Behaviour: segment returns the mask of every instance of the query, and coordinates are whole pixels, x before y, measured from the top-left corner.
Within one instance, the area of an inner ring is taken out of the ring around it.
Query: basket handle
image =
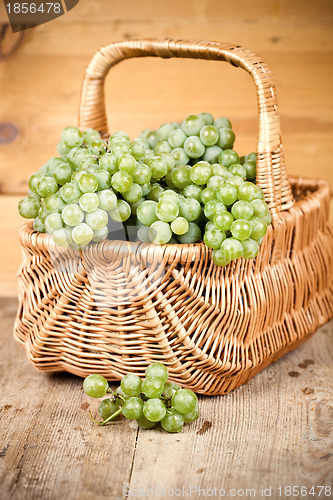
[[[252,77],[256,86],[259,120],[259,129],[257,149],[257,183],[263,190],[268,204],[272,214],[290,208],[293,204],[293,197],[290,184],[285,170],[284,155],[281,139],[279,113],[278,115],[275,84],[271,71],[261,59],[251,52],[237,45],[203,41],[188,41],[165,39],[146,39],[144,40],[130,40],[112,43],[100,49],[92,59],[86,71],[82,88],[79,115],[79,125],[80,129],[94,128],[104,133],[108,133],[105,104],[104,87],[104,80],[110,69],[123,60],[135,57],[156,57],[167,58],[176,57],[226,61],[234,66],[244,68]]]

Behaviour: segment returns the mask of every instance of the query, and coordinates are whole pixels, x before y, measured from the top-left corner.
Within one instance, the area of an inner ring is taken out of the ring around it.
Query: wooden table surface
[[[138,430],[136,423],[121,419],[106,427],[98,427],[89,419],[89,408],[95,414],[97,404],[82,392],[82,379],[68,374],[45,374],[37,372],[28,362],[23,347],[12,339],[13,324],[17,306],[16,298],[2,298],[0,302],[1,401],[0,406],[0,500],[114,500],[123,498],[130,491],[130,498],[142,498],[147,489],[161,498],[174,496],[198,498],[214,494],[228,496],[235,498],[254,496],[264,498],[262,487],[272,499],[288,498],[288,486],[304,486],[302,498],[332,498],[329,488],[320,490],[320,486],[333,487],[333,321],[325,325],[308,341],[295,351],[287,355],[255,377],[250,383],[223,397],[200,397],[201,416],[195,423],[186,426],[181,434],[168,434],[159,429],[147,431]],[[203,489],[199,497],[199,486]]]

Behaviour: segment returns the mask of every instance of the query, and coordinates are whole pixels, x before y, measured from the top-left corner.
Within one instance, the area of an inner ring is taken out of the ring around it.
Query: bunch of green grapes
[[[94,374],[87,377],[83,383],[83,388],[86,394],[93,398],[102,398],[109,392],[112,397],[103,399],[99,406],[99,413],[102,420],[98,425],[104,425],[113,420],[121,414],[130,420],[136,420],[139,426],[144,429],[151,429],[159,423],[166,432],[176,433],[181,431],[185,423],[191,423],[199,417],[199,410],[197,397],[193,391],[187,389],[183,389],[177,384],[168,381],[168,371],[165,365],[158,363],[151,363],[146,370],[144,380],[133,374],[125,375],[115,393],[110,389],[106,379],[100,375]]]
[[[214,119],[209,113],[188,116],[181,124],[176,122],[164,124],[156,131],[145,130],[133,142],[125,132],[115,132],[106,143],[93,128],[82,132],[76,127],[67,127],[62,133],[57,149],[61,157],[53,158],[29,178],[29,195],[19,203],[19,212],[23,217],[34,218],[34,230],[51,234],[56,244],[81,249],[92,241],[99,242],[108,238],[113,221],[136,228],[135,237],[139,241],[161,245],[175,243],[190,244],[202,241],[211,248],[213,261],[219,265],[224,265],[241,256],[250,259],[256,256],[261,242],[271,221],[271,217],[261,189],[255,184],[256,170],[256,153],[241,158],[233,149],[235,135],[227,118]]]

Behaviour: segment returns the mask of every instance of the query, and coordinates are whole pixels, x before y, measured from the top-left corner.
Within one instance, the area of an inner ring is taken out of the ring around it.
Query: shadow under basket
[[[143,376],[147,365],[153,360],[168,365],[171,380],[200,393],[208,395],[225,394],[250,380],[254,375],[305,340],[321,325],[333,316],[333,236],[328,222],[330,194],[327,182],[289,177],[295,202],[292,207],[273,216],[273,220],[255,260],[239,259],[224,267],[217,267],[211,260],[211,251],[202,243],[190,245],[157,245],[108,240],[90,246],[82,252],[56,247],[50,236],[34,231],[30,222],[19,229],[24,259],[18,275],[20,303],[15,326],[15,338],[25,345],[29,359],[37,369],[50,372],[65,371],[84,377],[92,373],[102,374],[109,380],[121,379],[124,374],[133,373]]]

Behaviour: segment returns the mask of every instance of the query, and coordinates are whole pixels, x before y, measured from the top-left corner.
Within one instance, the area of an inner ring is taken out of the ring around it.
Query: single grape
[[[232,175],[241,177],[244,180],[246,177],[246,169],[240,164],[234,164],[229,167],[228,166],[228,170]]]
[[[253,153],[255,152],[251,153],[245,156],[244,161],[244,163],[248,161],[252,161],[256,162],[257,160],[257,153]]]
[[[165,162],[161,157],[157,156],[148,161],[148,165],[151,170],[151,174],[152,178],[156,179],[160,179],[166,175],[168,171],[168,167],[166,162]]]
[[[160,194],[159,201],[163,201],[170,200],[177,204],[178,207],[179,203],[180,200],[178,195],[175,191],[168,189],[164,191]]]
[[[205,121],[202,116],[194,115],[190,115],[182,122],[181,127],[187,136],[192,136],[199,135],[201,129],[206,125]]]
[[[45,232],[45,226],[42,220],[37,216],[34,220],[33,225],[33,229],[36,231],[43,233]]]
[[[117,156],[112,153],[111,153],[106,152],[99,160],[99,165],[104,171],[104,169],[108,171],[111,175],[115,173],[118,169],[118,160]]]
[[[85,393],[89,396],[93,398],[99,398],[103,397],[106,393],[109,387],[107,380],[103,376],[96,374],[92,374],[84,379],[83,385],[83,389]]]
[[[259,190],[260,188],[251,182],[245,182],[239,187],[238,192],[238,198],[245,201],[250,202],[260,197]]]
[[[232,238],[228,238],[222,243],[221,248],[222,255],[226,258],[224,259],[235,260],[242,256],[243,248],[242,244],[238,239]]]
[[[118,403],[113,401],[109,398],[105,398],[99,405],[99,406],[98,410],[100,415],[103,420],[105,420],[110,417],[117,411],[119,410],[119,405]]]
[[[157,221],[152,224],[151,225],[148,231],[148,236],[151,242],[157,244],[161,245],[166,243],[170,240],[172,236],[172,232],[170,226],[167,222],[159,221]]]
[[[79,202],[80,208],[86,212],[93,212],[98,208],[99,204],[99,198],[97,194],[95,193],[85,193],[80,197]]]
[[[158,202],[161,194],[162,194],[164,190],[162,186],[161,185],[157,183],[153,183],[152,185],[151,183],[151,188],[147,197],[147,199],[153,201]]]
[[[210,113],[206,112],[203,112],[198,115],[201,119],[202,117],[207,126],[208,125],[213,125],[214,121],[214,119],[212,115]]]
[[[142,385],[142,390],[143,394],[149,398],[159,398],[161,395],[163,391],[164,387],[164,381],[159,378],[155,377],[147,377],[143,380]]]
[[[240,200],[233,204],[231,211],[232,214],[235,219],[242,219],[249,220],[253,216],[254,210],[253,206],[248,202],[246,201]]]
[[[208,162],[211,164],[213,164],[217,162],[218,158],[222,151],[222,147],[221,149],[218,145],[214,145],[206,148],[206,150],[203,156],[203,160]]]
[[[201,200],[201,198],[202,188],[198,186],[193,184],[194,185],[189,185],[184,188],[183,190],[183,194],[184,196],[189,198],[193,198],[200,202]]]
[[[86,172],[83,170],[76,170],[78,171],[73,172],[71,179],[71,180],[76,182],[78,183],[80,179]]]
[[[116,401],[120,406],[123,404],[123,400],[125,400],[129,398],[130,396],[124,393],[124,392],[121,387],[122,386],[118,386],[116,389],[115,394],[116,392]]]
[[[136,420],[140,418],[143,414],[143,406],[144,404],[142,399],[138,397],[129,397],[125,402],[122,407],[122,412],[125,417],[126,418],[132,420]]]
[[[253,259],[257,255],[259,250],[259,246],[258,242],[250,238],[243,241],[242,240],[243,250],[243,257],[247,259]]]
[[[200,131],[200,139],[204,146],[212,146],[217,143],[217,142],[219,138],[219,131],[212,125],[205,125]]]
[[[131,203],[135,203],[139,201],[142,197],[142,190],[140,185],[136,183],[133,183],[130,189],[125,193],[123,195],[127,202]]]
[[[146,226],[150,226],[155,222],[158,220],[156,213],[156,210],[157,204],[155,201],[151,200],[147,200],[140,204],[140,205],[137,210],[137,217],[141,223],[145,225]]]
[[[219,154],[218,158],[218,162],[227,168],[231,166],[232,165],[239,163],[240,160],[238,154],[233,150],[229,149],[225,149]]]
[[[165,141],[159,141],[156,146],[155,149],[155,153],[156,155],[160,155],[164,153],[169,153],[173,150],[168,142],[169,141],[163,140]]]
[[[86,245],[92,240],[93,236],[93,230],[90,226],[85,223],[80,223],[80,224],[74,227],[72,231],[72,237],[75,243],[79,245]]]
[[[238,198],[238,192],[236,187],[228,183],[224,183],[224,184],[217,188],[216,195],[217,199],[222,202],[227,206],[229,206],[236,202]]]
[[[159,141],[159,138],[156,131],[152,131],[148,133],[146,139],[148,142],[151,148],[154,149],[156,145]]]
[[[190,221],[188,231],[182,235],[179,235],[178,238],[181,244],[192,244],[201,241],[202,237],[201,230],[199,226],[195,223]]]
[[[176,217],[171,223],[171,228],[174,234],[175,233],[177,235],[182,235],[186,233],[188,231],[189,227],[189,222],[183,217]]]
[[[97,193],[87,193],[81,197],[80,201],[80,205],[82,209],[88,212],[93,211],[99,207],[103,210],[108,211],[113,210],[117,205],[117,197],[111,189],[107,189]],[[88,203],[83,206],[81,204],[82,198],[87,199]],[[97,196],[98,200],[97,206],[96,203],[95,196]]]
[[[227,178],[230,177],[230,173],[229,173],[227,168],[222,165],[221,165],[218,163],[213,163],[210,167],[212,175],[213,176],[219,176]]]
[[[49,160],[48,161],[45,166],[43,166],[46,167],[46,171],[45,172],[45,168],[43,174],[40,172],[42,176],[52,176],[54,171],[55,170],[57,166],[62,165],[64,162],[63,158],[54,157]],[[75,148],[75,150],[74,153],[76,150]]]
[[[203,238],[204,243],[210,248],[215,249],[220,248],[222,243],[226,238],[226,237],[225,233],[217,229],[209,229],[211,230],[206,230],[206,231]]]
[[[148,183],[142,184],[141,186],[142,194],[143,196],[147,196],[150,192],[152,188],[152,186],[149,181]]]
[[[187,165],[183,165],[181,166],[175,167],[172,171],[172,173],[171,178],[174,186],[179,189],[183,189],[187,186],[193,183],[192,182],[190,175],[191,171],[191,167]]]
[[[230,230],[233,237],[239,240],[245,240],[249,238],[251,234],[252,228],[250,222],[246,220],[242,219],[238,219],[233,222],[233,223]]]
[[[254,180],[256,177],[256,163],[252,161],[246,161],[248,162],[244,162],[243,167],[245,168],[246,172],[246,178],[249,180]]]
[[[170,153],[165,152],[161,152],[159,156],[160,156],[163,161],[167,164],[168,172],[170,172],[175,166],[175,160],[174,156]]]
[[[250,222],[252,228],[251,235],[251,239],[258,240],[264,237],[267,231],[267,225],[264,219],[263,219],[259,217],[255,217],[251,218],[249,222]]]
[[[78,182],[79,186],[79,187],[83,193],[91,192],[95,192],[98,188],[98,181],[94,174],[84,173],[80,178]]]
[[[111,184],[114,189],[119,192],[122,193],[128,192],[133,183],[133,180],[131,176],[128,172],[123,171],[119,171],[112,175],[112,177]]]
[[[71,181],[72,170],[71,168],[68,164],[64,164],[57,166],[53,173],[53,176],[56,181],[59,185],[63,185]]]
[[[208,221],[205,225],[205,231],[209,231],[213,229],[216,229],[216,227],[212,221]]]
[[[114,221],[119,222],[124,222],[130,218],[131,214],[131,208],[129,204],[124,200],[119,199],[115,208],[112,209],[108,212],[110,216]]]
[[[73,180],[71,182],[67,183],[60,188],[59,193],[61,197],[66,203],[70,203],[77,199],[81,196],[82,192],[79,187],[78,182],[77,182]]]
[[[145,377],[155,377],[161,379],[165,383],[168,379],[169,373],[167,367],[161,363],[156,362],[152,362],[147,368],[145,372]]]
[[[185,165],[188,163],[189,159],[189,158],[185,152],[184,149],[179,147],[180,148],[177,148],[173,149],[171,153],[174,158],[175,162],[175,166]]]
[[[150,167],[144,164],[136,164],[134,171],[132,174],[133,181],[136,183],[141,185],[150,182],[152,175]]]
[[[97,242],[101,242],[108,238],[108,228],[109,227],[105,226],[104,227],[98,230],[94,230],[93,232],[93,236],[92,241]]]
[[[82,222],[84,218],[84,213],[83,211],[78,205],[74,204],[69,204],[64,207],[62,211],[62,218],[66,225],[71,226],[76,226]]]
[[[182,147],[187,137],[186,133],[180,128],[176,128],[178,129],[173,129],[170,133],[167,140],[170,145],[173,149]]]
[[[141,161],[142,162],[145,164],[151,159],[155,157],[155,151],[152,149],[147,149],[145,152],[145,154]]]
[[[205,188],[201,193],[200,198],[201,202],[205,205],[209,202],[215,200],[216,198],[216,190],[215,190],[212,188]]]
[[[40,178],[37,184],[37,193],[43,198],[45,198],[58,191],[58,185],[56,181],[53,177],[47,176]]]
[[[175,129],[174,124],[170,123],[165,123],[161,125],[157,131],[157,135],[160,141],[162,141],[166,140],[169,136],[171,132],[171,131]]]
[[[113,144],[114,145],[118,143],[124,143],[129,145],[130,143],[130,139],[127,133],[126,133],[122,131],[119,131],[112,134],[109,140],[109,146],[111,149]]]
[[[97,139],[97,140],[92,141],[89,146],[89,152],[95,155],[105,154],[105,153],[107,150],[107,145],[105,141],[101,139]]]
[[[218,129],[226,127],[231,129],[232,127],[230,120],[224,117],[220,117],[214,121],[214,126]]]
[[[65,158],[68,153],[70,152],[71,148],[69,148],[64,144],[60,141],[57,145],[56,149],[57,149],[58,154],[62,157]]]
[[[172,382],[166,382],[164,386],[163,395],[170,399],[171,399],[176,392],[182,388],[177,384]]]
[[[220,186],[224,185],[224,184],[226,181],[226,177],[218,176],[212,176],[208,181],[207,186],[208,188],[212,188],[215,191],[217,191]]]
[[[230,177],[227,178],[227,183],[231,185],[232,185],[237,188],[237,190],[241,187],[244,182],[244,181],[241,177],[234,175],[231,174]]]
[[[161,421],[161,425],[164,430],[170,433],[177,433],[181,431],[183,427],[184,423],[184,419],[182,415],[172,408],[168,408],[165,416]]]
[[[138,240],[144,243],[150,243],[149,234],[148,236],[149,227],[147,226],[139,226],[137,230],[137,236]]]
[[[160,199],[156,206],[156,214],[159,220],[163,221],[164,222],[170,222],[174,220],[178,216],[179,212],[179,210],[178,203],[173,200],[170,198],[167,199],[163,198],[165,199]]]
[[[98,188],[96,188],[100,191],[105,189],[109,189],[111,186],[111,174],[106,170],[98,170],[93,174],[96,178],[98,183]]]
[[[128,153],[125,153],[119,158],[118,165],[119,170],[127,172],[131,174],[133,173],[136,167],[136,162],[135,157]]]
[[[152,422],[156,422],[160,421],[165,417],[166,413],[166,408],[165,404],[159,399],[155,398],[154,399],[150,399],[144,403],[143,412],[143,413],[147,420],[151,421]]]
[[[77,127],[69,126],[71,127],[67,127],[62,131],[61,136],[61,140],[64,145],[69,148],[80,147],[83,142],[83,133]]]
[[[187,155],[191,158],[198,158],[202,156],[205,152],[205,147],[201,141],[199,137],[192,135],[185,140],[184,145],[184,150]]]
[[[87,213],[85,219],[86,223],[94,230],[99,230],[103,228],[107,225],[108,221],[108,213],[101,209],[96,209],[95,211]]]
[[[50,213],[45,219],[44,225],[47,233],[51,234],[56,230],[60,229],[64,227],[64,225],[62,217],[60,213]]]
[[[197,406],[190,412],[185,414],[183,414],[184,423],[191,423],[196,420],[199,416],[199,405],[195,405]]]
[[[132,142],[130,147],[130,151],[133,157],[138,161],[144,158],[146,149],[148,149],[148,143],[146,144],[143,140],[139,139],[136,139],[136,140]]]
[[[30,196],[24,198],[19,202],[18,209],[19,212],[22,217],[30,219],[35,218],[38,216],[40,205],[39,201],[35,198]]]
[[[155,427],[157,423],[155,422],[151,422],[148,420],[146,418],[143,414],[139,419],[136,420],[139,426],[140,427],[146,430],[151,429]]]
[[[191,181],[195,184],[199,186],[207,184],[211,176],[211,171],[209,163],[207,162],[201,161],[203,162],[199,162],[192,167],[190,171],[190,175]]]
[[[187,221],[192,222],[196,220],[200,215],[201,211],[201,207],[200,202],[193,198],[185,198],[180,200],[179,205],[179,215],[187,220]]]
[[[222,149],[232,149],[235,139],[235,134],[232,130],[231,128],[224,127],[219,129],[219,137],[217,143]]]
[[[225,206],[222,202],[215,200],[214,200],[207,203],[206,204],[204,208],[204,213],[207,218],[207,219],[212,220],[217,215],[221,213],[226,211],[226,207]]]
[[[188,413],[195,409],[195,407],[198,403],[197,397],[194,392],[188,389],[181,389],[176,392],[172,398],[172,407],[178,412],[182,414]]]
[[[35,193],[37,193],[37,186],[40,179],[46,175],[42,175],[40,172],[38,172],[31,175],[28,182],[29,189]]]
[[[222,253],[221,249],[214,249],[212,252],[212,259],[215,264],[219,266],[225,266],[229,264],[231,259],[227,257]]]
[[[128,396],[136,396],[140,395],[141,392],[142,384],[141,380],[137,375],[133,374],[128,374],[123,377],[121,381],[121,385],[120,385],[123,392]]]
[[[218,214],[214,216],[212,220],[213,220],[214,226],[219,230],[223,232],[229,231],[234,221],[233,215],[228,212],[229,211],[225,211],[223,212]]]
[[[95,141],[100,139],[100,135],[99,132],[91,128],[90,129],[86,129],[83,133],[83,140],[86,144],[90,144]]]
[[[269,213],[269,209],[267,204],[264,200],[258,199],[253,199],[255,200],[251,201],[251,204],[254,210],[253,215],[257,217],[265,218],[268,214]]]

